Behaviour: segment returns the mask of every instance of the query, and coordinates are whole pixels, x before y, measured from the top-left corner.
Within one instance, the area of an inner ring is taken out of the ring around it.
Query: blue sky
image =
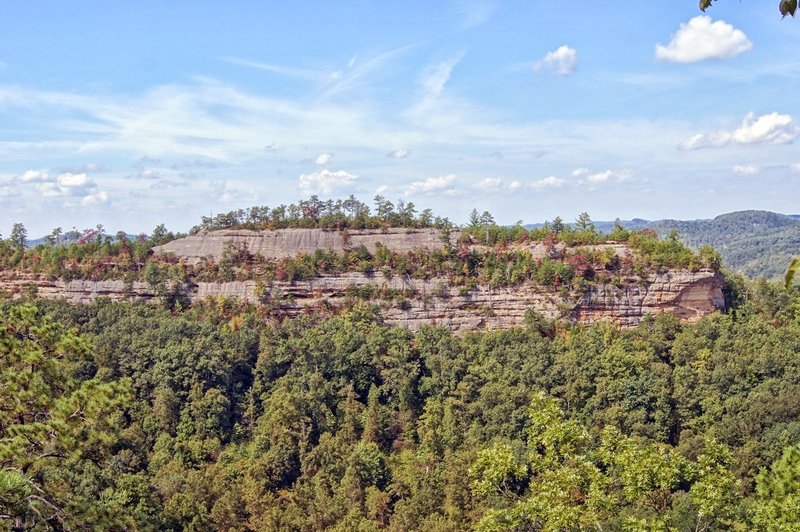
[[[163,221],[172,230],[186,230],[206,215],[253,205],[275,206],[313,195],[340,199],[352,194],[369,203],[375,194],[411,202],[462,223],[472,208],[491,211],[499,223],[540,222],[559,215],[568,220],[587,210],[594,218],[698,218],[748,208],[800,213],[797,96],[800,84],[800,21],[781,20],[776,7],[759,2],[720,1],[703,16],[694,0],[663,2],[580,2],[566,10],[564,2],[463,0],[444,2],[278,2],[142,1],[132,4],[64,0],[4,3],[0,20],[0,232],[7,235],[13,222],[23,222],[35,237],[57,227],[81,229],[103,223],[107,230],[147,231]]]

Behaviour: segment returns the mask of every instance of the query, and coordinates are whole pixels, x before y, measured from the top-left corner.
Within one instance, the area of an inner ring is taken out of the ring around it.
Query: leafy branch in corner
[[[793,18],[797,9],[798,4],[798,0],[781,0],[779,4],[779,10],[782,16],[791,15]],[[699,6],[700,10],[704,12],[707,8],[711,7],[713,0],[699,0]]]

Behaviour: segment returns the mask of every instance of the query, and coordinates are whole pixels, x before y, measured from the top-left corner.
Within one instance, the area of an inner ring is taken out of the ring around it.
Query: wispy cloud
[[[218,166],[216,163],[210,161],[200,160],[189,160],[179,161],[174,163],[170,165],[170,168],[174,170],[191,168],[212,169]]]
[[[444,90],[444,88],[451,76],[454,67],[465,57],[463,52],[445,60],[431,65],[424,70],[420,78],[420,83],[424,90],[426,95],[435,98],[440,96]]]
[[[325,100],[338,96],[360,87],[369,82],[370,78],[381,70],[391,61],[414,47],[414,45],[407,45],[390,50],[382,53],[365,61],[351,59],[348,63],[348,68],[344,71],[337,71],[338,75],[333,77],[322,89],[320,99]]]
[[[263,71],[307,80],[322,83],[329,80],[332,72],[328,72],[277,65],[239,58],[233,57],[223,57],[222,60],[228,63]]]
[[[401,159],[409,157],[411,154],[411,150],[403,148],[393,150],[386,154],[387,159],[388,158]]]
[[[462,29],[468,29],[480,26],[486,23],[498,8],[499,6],[498,2],[489,0],[452,0],[451,4],[454,12],[461,18],[461,25]]]
[[[656,58],[667,61],[683,63],[690,63],[713,59],[724,59],[734,57],[752,49],[752,43],[742,31],[723,21],[712,21],[709,16],[698,16],[693,18],[687,23],[683,23],[666,46],[658,44],[655,51]]]

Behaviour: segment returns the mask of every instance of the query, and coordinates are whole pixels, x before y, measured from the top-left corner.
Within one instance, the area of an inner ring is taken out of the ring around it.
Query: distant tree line
[[[287,205],[282,205],[272,208],[265,206],[256,206],[246,209],[240,209],[207,217],[202,217],[201,222],[190,230],[191,235],[198,232],[232,228],[255,229],[316,228],[327,229],[371,229],[384,227],[439,228],[452,225],[447,218],[435,217],[429,208],[418,213],[415,203],[398,200],[396,204],[379,194],[374,197],[374,210],[351,195],[345,200],[322,200],[315,196]]]

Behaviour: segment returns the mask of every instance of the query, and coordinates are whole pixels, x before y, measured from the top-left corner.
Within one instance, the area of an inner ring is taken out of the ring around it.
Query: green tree
[[[800,445],[793,445],[785,449],[781,457],[758,475],[756,487],[757,498],[754,505],[754,523],[759,530],[796,530],[800,528]]]
[[[12,244],[18,249],[24,249],[27,244],[27,231],[25,227],[22,223],[14,223],[10,234],[9,238]]]
[[[553,231],[557,234],[561,233],[565,230],[565,226],[563,221],[561,217],[557,216],[553,221],[552,226],[551,226]]]
[[[576,220],[576,228],[580,231],[594,231],[595,227],[588,213],[583,211]]]
[[[60,244],[62,238],[63,232],[61,227],[56,227],[51,233],[51,234],[45,237],[45,240],[48,245],[55,246]]]
[[[80,484],[87,481],[65,473],[79,471],[88,464],[98,462],[110,453],[110,445],[116,441],[116,412],[130,400],[128,379],[112,383],[82,376],[90,355],[89,346],[84,340],[48,319],[39,317],[35,306],[15,306],[0,313],[0,520],[19,529],[38,527],[71,528],[79,523],[103,518],[101,503],[83,490]]]
[[[476,208],[473,208],[469,216],[469,227],[474,229],[481,227],[481,219],[479,214]]]

